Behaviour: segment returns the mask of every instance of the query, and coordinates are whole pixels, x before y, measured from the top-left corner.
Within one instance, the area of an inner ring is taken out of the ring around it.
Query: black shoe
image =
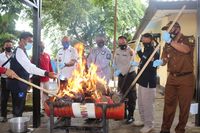
[[[6,117],[2,117],[2,120],[1,118],[0,122],[4,123],[7,122],[7,118]]]
[[[170,131],[162,131],[159,133],[170,133]]]
[[[134,121],[136,120],[132,117],[131,117],[126,120],[126,124],[130,124]]]
[[[44,117],[45,116],[44,113],[40,113],[40,117]]]
[[[86,120],[85,118],[85,123],[88,124],[89,124],[93,123],[97,120],[93,118],[87,118]]]

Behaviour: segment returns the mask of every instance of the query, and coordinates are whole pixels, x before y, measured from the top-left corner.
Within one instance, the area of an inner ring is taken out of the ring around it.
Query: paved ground
[[[139,133],[139,131],[141,128],[142,127],[137,127],[132,124],[128,125],[126,125],[124,121],[119,121],[109,120],[109,133]],[[162,119],[163,107],[163,96],[158,93],[157,94],[155,105],[155,129],[150,133],[159,133]],[[32,126],[32,124],[30,120],[29,128],[29,132],[32,133],[45,133],[49,132],[49,119],[46,115],[45,117],[42,117],[42,123],[40,127],[36,129],[31,128]],[[186,129],[186,133],[200,133],[200,128],[194,126],[194,115],[190,115],[190,116]],[[9,124],[7,123],[0,123],[0,133],[9,133]],[[80,130],[72,129],[71,128],[70,133],[89,133],[93,132],[95,133],[98,131],[86,131]],[[174,133],[174,128],[177,123],[178,113],[178,109],[177,112],[175,120],[173,124],[173,128],[172,128],[171,132]],[[135,115],[135,119],[138,120],[139,120],[139,116],[138,109],[136,109]],[[28,112],[24,113],[24,116],[29,116],[32,120],[32,112]],[[55,133],[65,133],[65,130],[55,129],[57,130],[54,130]],[[82,119],[77,120],[77,121],[81,120],[82,122]],[[12,117],[10,114],[9,117]]]

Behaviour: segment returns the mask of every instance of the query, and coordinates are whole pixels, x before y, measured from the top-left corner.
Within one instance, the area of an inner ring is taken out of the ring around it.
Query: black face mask
[[[40,52],[43,53],[44,52],[44,48],[40,48]]]
[[[5,50],[7,52],[11,52],[12,51],[12,47],[6,47]]]
[[[175,37],[176,39],[177,33],[171,33],[170,36],[173,40]]]
[[[119,46],[121,50],[125,50],[127,47],[127,45],[119,45]]]
[[[151,43],[143,43],[144,47],[146,48],[151,46]]]
[[[97,43],[97,45],[100,49],[101,48],[105,45],[104,44],[102,41],[101,43]]]
[[[178,35],[180,31],[181,30],[177,31],[177,29],[175,30],[174,31],[170,33],[170,37],[173,39],[176,38],[177,34]]]

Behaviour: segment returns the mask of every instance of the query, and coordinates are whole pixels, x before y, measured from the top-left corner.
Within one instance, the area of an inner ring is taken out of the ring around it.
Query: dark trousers
[[[10,91],[11,90],[7,89],[6,84],[6,78],[1,78],[1,90],[2,88],[1,95],[1,116],[3,117],[7,117],[7,105],[9,97]]]
[[[12,100],[13,112],[13,116],[16,117],[21,117],[25,107],[26,97],[27,91],[20,91],[20,89],[18,90],[11,90]],[[19,93],[22,92],[24,93],[24,96],[22,97],[19,96]]]
[[[118,87],[121,94],[124,95],[127,89],[128,89],[135,78],[136,77],[136,73],[134,72],[130,72],[132,73],[128,73],[127,78],[125,74],[124,76],[120,74],[118,77]],[[127,104],[128,108],[127,106],[128,110],[128,118],[133,117],[134,111],[135,109],[137,96],[136,93],[135,84],[130,90],[126,97],[128,100]]]
[[[165,89],[165,99],[164,106],[163,121],[161,129],[163,131],[170,131],[171,126],[173,122],[176,110],[177,104],[179,103],[180,112],[179,113],[179,120],[178,124],[175,129],[176,133],[183,133],[185,132],[185,128],[188,118],[191,101],[193,97],[195,85],[195,79],[193,74],[186,75],[184,76],[176,77],[170,74],[168,77]]]

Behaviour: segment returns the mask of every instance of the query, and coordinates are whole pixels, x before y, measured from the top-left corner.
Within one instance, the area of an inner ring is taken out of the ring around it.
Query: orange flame
[[[76,97],[75,96],[75,94],[83,94],[87,93],[91,94],[91,98],[93,99],[97,99],[101,97],[102,95],[102,93],[106,93],[107,91],[106,81],[98,76],[96,73],[97,69],[97,66],[93,64],[91,64],[87,71],[86,68],[86,59],[84,56],[84,45],[81,43],[77,43],[74,47],[77,49],[79,57],[79,60],[76,69],[73,71],[72,76],[68,81],[67,86],[59,90],[58,95],[59,96],[64,96],[66,95],[72,98]]]

